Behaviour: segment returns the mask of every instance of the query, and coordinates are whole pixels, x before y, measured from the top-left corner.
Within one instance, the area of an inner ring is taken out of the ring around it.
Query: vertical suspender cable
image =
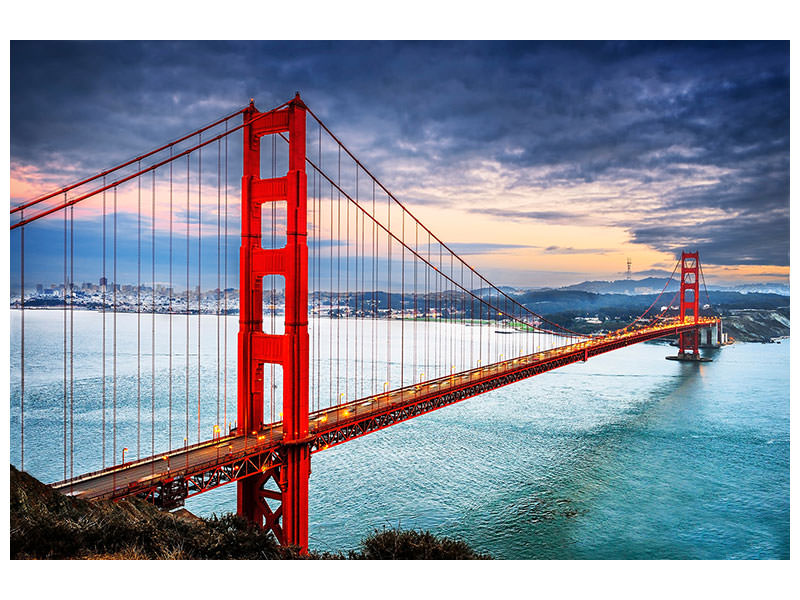
[[[449,368],[451,356],[452,340],[452,323],[450,299],[451,283],[445,276],[443,282],[444,292],[442,296],[443,312],[444,323],[446,327],[443,331],[444,339],[444,352],[443,375],[449,374]],[[444,264],[441,272],[444,277]]]
[[[69,346],[70,362],[70,437],[69,443],[70,451],[70,480],[73,476],[74,452],[74,206],[70,206],[70,294],[70,342]]]
[[[450,366],[448,370],[448,374],[452,374],[453,366],[456,362],[455,357],[456,342],[455,335],[456,331],[454,325],[455,321],[453,317],[453,312],[456,306],[455,293],[455,288],[454,284],[447,284],[451,291],[448,297],[448,321],[449,325],[448,329],[450,333]],[[450,277],[451,281],[455,281],[454,277],[453,258],[452,252],[450,255]]]
[[[221,283],[221,178],[221,140],[218,140],[217,145],[218,156],[217,159],[217,276],[216,299],[216,340],[217,346],[216,367],[217,383],[216,414],[215,427],[219,428],[220,418],[220,391],[221,393],[220,377],[221,371],[220,366],[220,353],[221,297],[220,293]]]
[[[365,222],[365,214],[362,210],[361,245],[361,258],[362,262],[361,275],[362,280],[361,285],[361,309],[360,313],[361,333],[360,337],[361,345],[361,351],[362,361],[364,361],[366,356],[365,351],[365,316],[366,312],[365,308],[366,290],[366,275],[365,271],[366,267],[366,250],[365,241],[366,235]],[[362,370],[360,394],[363,398],[364,394],[364,387],[365,379],[364,366],[362,363]]]
[[[63,249],[64,253],[63,270],[63,278],[64,282],[63,287],[63,464],[64,479],[67,480],[67,216],[68,210],[63,211],[64,232]],[[64,202],[67,203],[67,197],[65,192],[64,197]]]
[[[355,276],[354,295],[352,315],[354,320],[353,324],[355,379],[353,382],[354,387],[353,398],[362,398],[359,388],[359,383],[363,376],[362,370],[363,364],[363,356],[360,352],[359,341],[360,341],[359,328],[359,304],[361,295],[360,290],[360,240],[361,232],[359,226],[358,193],[358,166],[355,164],[355,171],[356,179],[355,183],[356,205],[356,210],[354,211],[355,243],[354,247],[355,253]]]
[[[418,273],[417,273],[419,261],[415,255],[414,259],[413,309],[414,320],[413,321],[413,360],[412,383],[416,380],[419,369],[418,363],[417,346],[418,323],[419,319],[418,310]],[[414,248],[415,254],[418,254],[419,248],[418,224],[415,223],[415,244]]]
[[[224,343],[223,358],[224,362],[223,405],[223,429],[226,433],[229,431],[227,423],[227,387],[228,377],[227,373],[228,363],[228,356],[227,352],[228,346],[227,326],[228,322],[228,298],[227,294],[228,284],[228,137],[226,134],[225,139],[225,158],[224,193],[225,199],[224,203],[225,217],[225,223],[224,228],[225,232],[224,253],[225,262],[224,271],[224,294],[223,298],[225,318],[223,324],[223,333]],[[225,129],[227,132],[227,120],[225,123]]]
[[[477,363],[481,363],[482,353],[483,347],[482,343],[483,335],[483,326],[482,317],[483,303],[479,301],[478,306],[479,309],[478,324],[479,337],[478,342],[478,354]],[[482,286],[482,280],[483,279],[479,278],[478,284]],[[479,289],[478,293],[482,295],[482,291]]]
[[[443,361],[442,343],[443,323],[442,298],[441,257],[441,245],[439,245],[439,260],[434,274],[435,280],[435,301],[436,321],[434,346],[435,350],[434,355],[434,366],[435,368],[434,375],[438,376],[442,367]]]
[[[173,380],[173,308],[172,304],[174,292],[173,281],[173,164],[170,160],[169,167],[169,279],[168,302],[169,349],[168,362],[168,450],[172,451],[172,436]],[[172,157],[172,148],[170,148],[170,157]]]
[[[314,170],[315,180],[315,184],[316,210],[314,222],[314,227],[317,232],[316,257],[316,284],[314,288],[317,295],[317,313],[316,317],[317,325],[315,332],[316,342],[316,384],[315,393],[312,397],[312,405],[318,411],[320,407],[321,384],[321,275],[322,227],[321,229],[322,217],[321,178]],[[321,127],[318,127],[318,160],[321,160]]]
[[[336,361],[336,395],[334,400],[337,405],[340,400],[339,392],[340,384],[340,346],[339,342],[340,336],[340,323],[341,317],[340,300],[341,262],[341,194],[337,190],[337,231],[335,241],[337,248],[336,279],[337,279],[336,304],[336,348],[335,353],[332,358]],[[339,148],[339,174],[340,170],[341,153]],[[340,184],[340,176],[336,181]]]
[[[341,194],[339,190],[341,185],[341,147],[338,147],[338,154],[337,201],[337,235],[336,239],[337,247],[337,294],[336,313],[337,311],[336,352],[335,356],[336,364],[336,403],[340,403],[340,356],[341,352],[340,341],[340,335],[341,319],[342,315],[340,294],[341,290]]]
[[[22,227],[20,233],[20,304],[21,308],[20,323],[20,427],[20,438],[21,442],[20,446],[21,450],[20,455],[20,470],[24,471],[24,410],[25,388],[25,275],[24,256],[25,252],[24,237],[25,228]],[[20,217],[21,221],[24,217],[24,211],[20,211]]]
[[[348,198],[346,202],[346,225],[345,230],[346,248],[345,271],[345,297],[346,310],[344,311],[345,323],[345,381],[344,385],[345,395],[345,400],[349,400],[347,393],[349,385],[349,381],[352,376],[349,365],[349,340],[350,318],[349,310],[350,302],[350,289],[349,285],[350,281],[350,202]],[[339,184],[341,186],[341,178]]]
[[[317,177],[317,209],[319,212],[317,224],[319,225],[320,233],[320,246],[317,252],[317,292],[320,304],[322,304],[322,201],[322,177]],[[317,360],[322,361],[322,315],[320,311],[317,321],[320,325],[317,329]],[[322,393],[321,367],[317,371],[317,410],[321,409]],[[317,153],[321,167],[322,163],[322,127],[319,127],[317,137]],[[319,366],[322,367],[321,361]]]
[[[138,214],[137,229],[137,335],[137,441],[137,459],[141,457],[141,354],[141,175],[137,179],[138,206],[137,210]],[[137,169],[140,170],[140,164],[137,162]]]
[[[469,318],[470,331],[469,335],[470,339],[469,343],[470,353],[469,368],[474,368],[475,364],[474,351],[474,327],[475,323],[474,312],[474,297],[472,294],[469,299],[470,303]],[[469,289],[474,292],[474,281],[473,274],[470,270],[470,285]]]
[[[372,355],[374,356],[372,378],[373,386],[372,393],[374,396],[377,392],[377,332],[376,328],[377,322],[377,262],[378,258],[377,243],[376,211],[375,192],[375,182],[373,179],[372,186],[372,286],[372,291],[371,295],[372,301]]]
[[[445,362],[445,355],[443,339],[443,306],[444,284],[442,276],[442,246],[439,242],[439,255],[438,268],[436,274],[436,287],[437,317],[436,337],[437,343],[436,362],[437,360],[437,375],[440,374]]]
[[[102,393],[102,467],[105,468],[106,464],[106,425],[105,421],[106,417],[106,304],[107,284],[106,261],[106,215],[107,211],[106,198],[106,193],[104,190],[102,201],[103,207],[102,230],[102,283],[101,287],[102,299],[102,375],[101,379]],[[107,179],[103,176],[103,188]]]
[[[391,235],[388,234],[391,230],[391,201],[387,194],[387,251],[388,271],[387,296],[387,303],[388,305],[387,316],[387,374],[386,381],[390,383],[389,387],[392,387],[391,376],[391,343],[392,311],[392,266]]]
[[[439,269],[438,273],[439,287],[439,328],[440,333],[439,356],[439,360],[440,376],[444,375],[447,370],[448,345],[447,347],[448,335],[447,320],[445,316],[447,289],[448,282],[444,276],[443,248],[441,242],[439,245]]]
[[[401,233],[401,291],[400,300],[401,346],[400,377],[400,388],[404,387],[405,341],[404,335],[405,331],[405,320],[404,316],[405,304],[405,212],[402,212]]]
[[[352,316],[354,333],[353,337],[354,341],[354,360],[353,399],[360,398],[358,386],[360,377],[358,324],[359,288],[359,224],[358,220],[359,212],[357,209],[354,213],[355,242],[354,249],[355,260],[354,261],[355,275]],[[355,170],[355,201],[358,205],[358,166],[354,164]]]
[[[156,372],[155,367],[156,339],[156,305],[155,307],[156,297],[155,262],[156,258],[155,232],[156,220],[156,199],[155,176],[155,169],[152,172],[152,200],[151,211],[152,215],[151,230],[151,280],[152,284],[151,295],[151,456],[155,456],[155,376]]]
[[[329,265],[329,282],[330,286],[329,295],[329,361],[331,365],[335,358],[333,350],[333,280],[335,269],[334,270],[333,253],[334,242],[333,235],[333,186],[329,186],[330,194],[330,199],[329,203],[330,209],[330,241],[329,248],[330,252]],[[333,369],[331,368],[329,374],[329,403],[333,405]]]
[[[198,298],[197,340],[197,441],[200,442],[201,438],[201,329],[202,297],[202,263],[201,259],[202,243],[201,237],[202,233],[201,229],[202,225],[202,147],[198,149],[198,260],[198,284],[197,288]],[[202,134],[199,134],[199,143],[202,143]]]
[[[190,313],[189,309],[190,305],[190,217],[190,155],[187,155],[186,170],[186,211],[185,215],[186,225],[186,299],[185,314],[186,318],[185,345],[185,431],[184,446],[188,445],[189,431],[189,355]]]
[[[430,313],[430,308],[429,304],[430,296],[430,279],[431,275],[430,271],[430,267],[426,265],[425,274],[425,314],[426,318],[425,335],[425,368],[429,370],[430,344],[430,325],[428,320]],[[427,262],[430,266],[430,261],[431,239],[430,232],[428,232],[428,243]]]
[[[321,358],[322,354],[321,343],[321,321],[322,317],[321,312],[321,302],[322,292],[321,288],[322,236],[322,179],[319,175],[317,178],[317,208],[318,212],[317,225],[319,229],[317,257],[317,282],[316,289],[318,296],[318,309],[317,346],[317,353],[318,367],[317,372],[316,409],[320,409],[322,392],[321,387]],[[319,164],[322,165],[322,128],[318,127],[318,152]]]
[[[113,297],[112,328],[113,333],[112,352],[112,375],[113,379],[112,398],[112,464],[116,459],[116,446],[117,428],[116,424],[117,392],[117,291],[118,287],[117,272],[117,186],[114,187],[113,214],[113,284],[112,293]]]
[[[466,295],[462,291],[461,296],[461,325],[460,329],[461,343],[461,348],[460,357],[461,363],[459,366],[459,371],[464,370],[464,364],[466,353],[466,332],[464,327],[466,320]],[[460,280],[463,288],[465,282],[464,275],[463,261],[461,264],[461,269]]]
[[[377,393],[378,387],[378,343],[377,322],[378,318],[377,297],[378,288],[376,283],[378,270],[378,253],[377,226],[375,220],[375,181],[373,178],[372,183],[372,287],[372,355],[376,358],[372,362],[372,392],[373,396]]]

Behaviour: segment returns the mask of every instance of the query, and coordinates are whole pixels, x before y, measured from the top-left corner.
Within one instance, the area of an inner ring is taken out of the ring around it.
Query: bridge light
[[[349,416],[349,414],[350,414],[348,409],[344,409],[343,411],[343,415],[345,416]]]
[[[340,393],[339,398],[339,404],[341,404],[345,395],[344,391],[343,393]]]
[[[323,423],[327,422],[328,418],[328,416],[327,415],[323,415],[320,419],[321,422]]]
[[[125,460],[125,453],[129,450],[126,446],[122,451],[122,464],[124,464]]]

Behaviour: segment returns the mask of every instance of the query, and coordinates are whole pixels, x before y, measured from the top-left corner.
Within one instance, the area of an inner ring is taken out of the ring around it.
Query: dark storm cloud
[[[278,105],[299,89],[310,106],[398,196],[412,202],[445,202],[506,218],[575,223],[575,212],[535,199],[515,206],[442,199],[424,192],[456,182],[481,190],[475,165],[498,165],[503,175],[493,197],[512,191],[628,181],[630,190],[647,189],[658,209],[642,213],[632,204],[629,217],[619,217],[619,204],[628,201],[627,193],[582,199],[586,221],[608,218],[611,225],[626,227],[636,242],[669,252],[696,241],[707,264],[788,264],[789,82],[788,42],[691,43],[498,43],[218,42],[54,43],[14,42],[11,49],[11,140],[12,162],[91,172],[241,106],[254,96],[261,108]]]

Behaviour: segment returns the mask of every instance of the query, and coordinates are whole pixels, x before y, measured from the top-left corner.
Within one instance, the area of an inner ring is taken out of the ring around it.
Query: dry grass
[[[446,538],[437,538],[428,532],[393,530],[376,531],[362,541],[360,550],[346,554],[310,552],[308,556],[300,556],[296,549],[279,546],[272,533],[255,528],[235,514],[203,519],[165,513],[145,502],[134,498],[117,502],[100,501],[92,502],[65,496],[11,466],[10,521],[11,557],[15,559],[112,559],[137,560],[248,559],[462,559],[491,558],[474,551],[462,542]]]

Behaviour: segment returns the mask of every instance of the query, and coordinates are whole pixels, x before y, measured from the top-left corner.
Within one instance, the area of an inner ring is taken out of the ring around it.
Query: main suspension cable
[[[411,248],[407,246],[387,227],[374,216],[368,213],[364,207],[356,203],[354,199],[315,164],[310,158],[306,157],[307,163],[321,175],[331,186],[331,190],[336,189],[338,194],[357,206],[362,211],[380,228],[388,234],[387,251],[391,257],[391,238],[399,243],[441,276],[465,292],[473,296],[490,310],[495,307],[481,296],[477,295],[471,290],[467,290],[462,284],[455,281],[424,257],[418,254]],[[574,332],[552,322],[532,311],[512,298],[508,298],[511,302],[533,316],[557,327],[563,331],[553,331],[544,329],[520,319],[520,322],[532,327],[557,336],[566,337],[573,335],[589,339],[591,336]],[[493,290],[499,295],[507,296],[506,294],[492,286]],[[439,241],[440,253],[448,248]],[[389,264],[389,276],[391,285],[391,258]],[[488,283],[481,275],[476,273],[481,280]],[[389,302],[391,306],[391,290],[389,296]],[[426,229],[431,237],[435,236]],[[468,269],[474,270],[465,263]],[[387,201],[391,198],[387,194]]]
[[[671,274],[661,291],[648,308],[640,315],[630,323],[624,327],[615,331],[621,331],[626,330],[630,327],[634,325],[648,313],[658,301],[662,296],[671,282],[677,270],[677,268],[681,261],[676,261],[675,265]]]
[[[123,168],[130,166],[135,163],[139,163],[143,160],[168,149],[172,150],[174,146],[202,132],[224,123],[244,112],[247,108],[242,108],[231,114],[221,118],[191,133],[181,137],[160,147],[135,157],[120,164],[102,171],[97,174],[63,187],[56,191],[50,193],[21,205],[14,207],[10,210],[10,214],[14,214],[25,209],[62,194],[65,194],[71,190],[101,178],[105,179],[106,176]],[[105,181],[103,186],[105,189]]]
[[[144,168],[134,173],[121,178],[99,188],[68,201],[65,195],[65,202],[49,209],[43,211],[31,217],[23,219],[11,225],[10,230],[18,228],[72,205],[76,204],[112,188],[127,182],[185,156],[189,155],[197,150],[248,126],[272,113],[277,111],[289,104],[288,102],[265,112],[259,113],[250,120],[209,139],[199,144],[173,155],[166,159]],[[197,131],[192,135],[198,135]]]
[[[468,268],[477,274],[487,285],[495,290],[498,294],[503,296],[544,322],[546,322],[570,335],[576,335],[582,337],[593,337],[583,334],[579,334],[551,321],[522,305],[479,274],[465,261],[434,234],[407,209],[404,204],[397,199],[352,153],[331,131],[311,109],[306,104],[306,110],[318,123],[326,132],[365,173],[376,182],[379,187],[406,213],[436,240],[447,252],[452,254]],[[316,168],[308,157],[306,157],[307,162]],[[288,142],[287,138],[282,134],[280,134],[283,139]],[[323,177],[328,178],[323,173]]]

